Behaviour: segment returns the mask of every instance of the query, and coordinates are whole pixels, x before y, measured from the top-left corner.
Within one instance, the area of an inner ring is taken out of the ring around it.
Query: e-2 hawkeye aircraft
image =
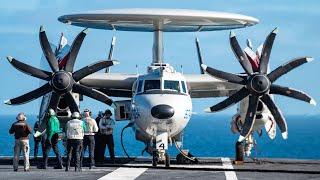
[[[39,69],[23,63],[12,57],[8,57],[9,62],[20,71],[45,81],[46,83],[37,89],[19,97],[6,101],[6,104],[15,105],[25,103],[43,96],[41,115],[48,107],[57,110],[61,121],[64,122],[70,119],[70,112],[79,111],[79,101],[83,95],[93,98],[115,108],[115,114],[116,120],[130,120],[128,126],[133,127],[136,139],[145,143],[147,152],[152,154],[154,167],[160,161],[165,162],[166,167],[170,165],[170,157],[167,152],[169,144],[175,143],[179,151],[182,144],[182,132],[187,125],[192,115],[192,98],[204,98],[229,96],[225,100],[207,109],[206,112],[215,112],[226,108],[234,104],[239,103],[236,125],[235,131],[240,134],[238,142],[250,143],[251,134],[255,131],[260,131],[262,126],[275,129],[275,123],[280,127],[283,138],[287,138],[287,124],[279,109],[274,102],[272,95],[278,94],[315,104],[314,100],[306,94],[300,91],[274,84],[278,78],[304,63],[308,62],[313,59],[309,57],[297,58],[269,72],[269,58],[274,40],[278,29],[273,30],[266,39],[259,52],[255,54],[252,50],[242,50],[233,32],[230,33],[230,46],[245,72],[237,74],[227,73],[208,66],[203,63],[198,38],[196,42],[201,74],[183,74],[179,72],[163,60],[163,32],[196,32],[225,30],[248,27],[257,24],[258,20],[252,17],[236,14],[209,11],[174,9],[114,9],[88,12],[61,16],[57,19],[65,24],[89,28],[122,31],[131,31],[150,32],[154,33],[153,54],[153,59],[145,74],[103,73],[96,73],[100,70],[111,67],[119,62],[112,60],[112,55],[115,39],[113,39],[108,59],[90,65],[74,72],[73,68],[78,53],[88,29],[81,31],[59,64],[57,58],[60,51],[53,52],[43,27],[40,28],[40,42],[43,52],[52,72]],[[128,100],[116,101],[111,100],[110,96],[128,98]],[[42,118],[42,128],[47,121]],[[239,152],[243,154],[243,147]],[[274,133],[268,136],[274,137]]]

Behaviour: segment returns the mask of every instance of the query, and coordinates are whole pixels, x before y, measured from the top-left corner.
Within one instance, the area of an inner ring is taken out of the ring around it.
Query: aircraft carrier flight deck
[[[46,169],[38,169],[35,161],[31,158],[31,167],[30,172],[24,172],[21,165],[18,173],[13,173],[12,168],[12,157],[0,157],[0,179],[74,179],[87,179],[85,180],[94,179],[109,179],[135,179],[139,180],[160,179],[217,179],[226,179],[228,180],[243,179],[320,179],[320,160],[277,159],[269,159],[247,160],[241,165],[234,165],[231,158],[221,158],[215,157],[199,158],[199,164],[191,164],[177,165],[175,159],[172,160],[171,168],[167,168],[163,165],[159,164],[158,167],[152,167],[151,158],[140,157],[130,160],[123,157],[118,157],[115,164],[109,164],[107,159],[105,163],[98,165],[93,169],[89,170],[85,162],[81,173],[74,172],[73,166],[68,173],[63,169],[53,169],[53,164]],[[53,158],[49,160],[53,163]]]

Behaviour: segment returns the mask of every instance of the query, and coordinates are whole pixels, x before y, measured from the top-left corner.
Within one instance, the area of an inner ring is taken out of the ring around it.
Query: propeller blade
[[[51,87],[49,83],[46,83],[46,84],[36,89],[21,96],[17,97],[16,98],[5,101],[5,104],[10,105],[18,105],[26,103],[36,99],[50,92],[51,91]]]
[[[18,70],[24,73],[43,80],[49,81],[52,73],[42,70],[39,69],[31,66],[27,64],[21,62],[10,56],[8,56],[7,59],[11,65],[17,69]]]
[[[48,109],[50,109],[50,108],[54,110],[56,113],[57,111],[57,109],[60,99],[61,96],[58,94],[54,92],[52,92],[50,99],[49,106],[48,104]],[[48,117],[47,119],[46,117],[42,119],[40,126],[40,132],[44,131],[47,127]]]
[[[229,82],[239,84],[245,85],[246,84],[243,78],[233,74],[225,72],[209,67],[204,64],[201,64],[202,69],[212,76],[222,79],[223,79]]]
[[[312,105],[316,105],[316,103],[314,99],[307,94],[301,91],[296,90],[288,87],[285,87],[277,85],[271,85],[270,90],[270,94],[276,94],[285,96],[293,98],[299,100],[304,101]]]
[[[195,40],[196,44],[198,59],[200,67],[200,70],[201,74],[205,74],[204,70],[201,68],[201,64],[203,64],[203,60],[200,46],[199,40],[197,37]]]
[[[83,41],[85,37],[88,32],[88,29],[85,29],[79,33],[76,38],[73,42],[72,46],[71,46],[69,58],[66,64],[65,69],[68,72],[73,72],[73,70],[75,62],[77,56]]]
[[[273,82],[276,81],[278,78],[294,69],[295,68],[299,66],[308,62],[310,62],[315,59],[309,57],[301,57],[292,60],[281,66],[280,66],[274,70],[270,73],[269,72],[268,77],[272,83]]]
[[[73,91],[77,93],[82,94],[89,97],[104,103],[110,106],[114,105],[113,104],[113,102],[108,96],[101,92],[95,89],[87,87],[83,85],[79,84],[74,84],[73,89]]]
[[[265,41],[264,45],[263,46],[262,53],[260,59],[260,65],[259,72],[263,74],[266,74],[268,69],[269,61],[270,56],[274,40],[278,32],[278,30],[276,27],[268,36]]]
[[[55,72],[59,71],[58,62],[52,50],[46,34],[45,30],[43,26],[41,26],[40,29],[39,37],[40,41],[40,44],[44,54],[53,72]]]
[[[77,82],[83,78],[91,74],[103,69],[111,66],[117,64],[119,64],[119,62],[115,60],[111,60],[113,61],[101,61],[87,66],[73,73],[73,77],[76,82]]]
[[[206,109],[205,112],[215,112],[220,111],[226,108],[235,104],[243,99],[249,95],[251,93],[244,87],[226,99],[219,103],[211,107]]]
[[[56,112],[60,99],[61,95],[57,94],[59,93],[53,92],[52,92],[48,108],[50,108],[54,110]]]
[[[247,74],[249,75],[253,73],[252,67],[247,57],[241,48],[236,38],[236,36],[234,32],[232,30],[230,33],[230,37],[229,37],[231,48],[233,52],[237,58],[239,62]]]
[[[267,106],[271,113],[274,117],[275,120],[281,131],[283,139],[287,139],[288,135],[287,129],[287,125],[286,121],[281,112],[280,109],[279,109],[271,98],[270,95],[266,94],[264,95],[263,95],[261,99],[265,104]]]
[[[244,140],[250,134],[254,124],[255,120],[256,113],[258,105],[259,100],[259,96],[252,95],[250,96],[249,97],[249,103],[244,124],[240,133],[240,138],[239,136],[238,142],[240,142]]]
[[[75,100],[71,93],[72,92],[69,92],[65,94],[64,97],[64,99],[65,97],[68,103],[69,101],[69,107],[72,113],[73,112],[80,112],[78,105]]]

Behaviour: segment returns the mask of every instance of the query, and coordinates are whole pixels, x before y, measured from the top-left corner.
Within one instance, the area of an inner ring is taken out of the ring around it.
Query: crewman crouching
[[[10,134],[14,134],[15,138],[14,154],[13,161],[13,167],[14,171],[18,171],[19,158],[21,150],[23,152],[24,160],[24,171],[29,171],[29,165],[30,167],[29,160],[29,154],[30,150],[29,143],[29,134],[31,134],[32,130],[30,126],[28,125],[26,121],[27,119],[24,113],[19,113],[17,117],[17,122],[13,123],[9,131]]]
[[[67,160],[66,167],[65,171],[69,171],[71,158],[72,160],[72,155],[75,156],[73,159],[75,159],[75,171],[81,171],[81,162],[80,157],[82,152],[83,144],[83,140],[85,128],[85,124],[84,123],[81,119],[80,114],[79,112],[75,112],[71,115],[73,119],[68,121],[66,125],[67,145]]]

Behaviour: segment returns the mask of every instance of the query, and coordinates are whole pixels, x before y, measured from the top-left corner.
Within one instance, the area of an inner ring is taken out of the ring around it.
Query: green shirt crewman
[[[46,131],[48,140],[52,141],[51,140],[52,136],[57,133],[58,133],[62,132],[60,130],[60,123],[58,119],[55,115],[54,115],[50,116],[50,117],[48,121],[47,129]]]
[[[48,156],[51,148],[51,146],[56,156],[57,162],[57,166],[56,164],[55,169],[62,169],[63,167],[62,162],[62,158],[61,158],[58,146],[59,134],[57,133],[61,132],[60,129],[60,123],[58,119],[54,110],[53,109],[49,109],[48,112],[49,119],[48,120],[46,130],[47,139],[45,145],[45,149],[44,165],[44,169],[46,169],[48,164]]]

